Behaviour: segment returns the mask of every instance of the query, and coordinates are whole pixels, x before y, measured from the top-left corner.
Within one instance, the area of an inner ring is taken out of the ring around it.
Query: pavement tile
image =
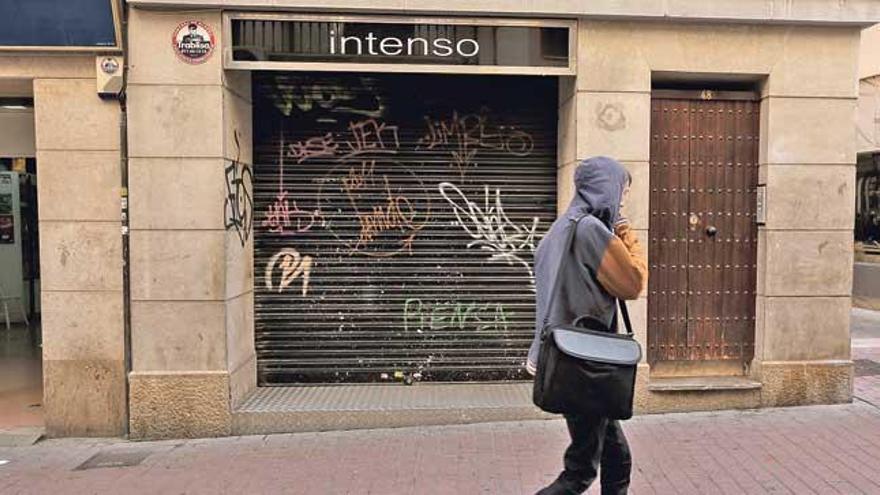
[[[479,494],[528,495],[553,480],[561,468],[563,452],[567,444],[567,430],[562,420],[499,423],[236,437],[152,442],[129,442],[118,439],[48,439],[27,447],[0,447],[0,477],[0,494],[238,494],[359,494],[390,495]],[[636,495],[699,494],[880,494],[880,374],[855,377],[853,403],[840,405],[638,416],[623,423],[634,457],[631,493]],[[96,452],[149,451],[149,455],[137,466],[73,471]],[[853,359],[880,359],[880,348],[871,346],[871,328],[865,327],[853,350]],[[600,490],[595,483],[588,493],[598,495]]]
[[[0,457],[12,460],[0,468],[0,493],[119,493],[118,488],[125,485],[125,494],[151,493],[430,494],[530,494],[556,477],[567,438],[563,420],[260,436],[177,442],[80,442],[76,440],[48,440],[29,447],[0,450]],[[640,416],[623,424],[634,453],[632,494],[845,493],[880,494],[880,410],[861,401],[854,404],[745,411]],[[71,471],[95,452],[148,449],[151,453],[139,466]],[[599,494],[597,485],[589,493]]]

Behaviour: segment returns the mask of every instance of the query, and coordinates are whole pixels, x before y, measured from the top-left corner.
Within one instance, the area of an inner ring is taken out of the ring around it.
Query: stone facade
[[[129,141],[131,166],[132,340],[133,348],[131,436],[141,438],[221,435],[230,433],[230,410],[257,385],[253,333],[253,245],[249,230],[253,212],[248,211],[243,236],[238,229],[226,229],[225,204],[236,177],[250,177],[252,150],[249,76],[222,71],[221,54],[225,41],[219,32],[220,12],[201,13],[199,19],[218,30],[216,53],[202,65],[183,66],[166,44],[168,35],[182,20],[177,13],[132,9],[131,21]],[[199,402],[200,414],[178,414],[193,402]],[[203,423],[196,420],[202,413],[215,419]],[[150,406],[140,407],[136,402],[148,399]],[[180,386],[163,386],[163,380]],[[165,401],[173,407],[156,407]],[[152,394],[161,392],[161,401]],[[208,393],[200,385],[210,386]]]
[[[169,35],[181,21],[176,13],[133,10],[130,19],[129,140],[131,179],[132,350],[131,397],[131,436],[141,438],[224,435],[230,432],[230,407],[228,387],[226,319],[226,234],[222,209],[225,193],[224,87],[219,57],[213,57],[205,65],[192,66],[193,73],[170,70],[178,61],[167,45]],[[219,12],[202,16],[204,22],[219,26]]]
[[[95,56],[38,56],[0,54],[0,78],[6,87],[26,88],[34,100],[34,139],[40,185],[38,189],[40,210],[39,224],[42,289],[41,293],[43,350],[44,407],[46,431],[49,436],[117,436],[125,433],[126,409],[123,321],[122,264],[120,226],[120,110],[118,102],[102,100],[96,94]]]
[[[849,314],[852,265],[852,225],[854,198],[855,133],[853,126],[859,31],[853,28],[731,25],[718,26],[582,20],[579,24],[578,76],[574,84],[562,83],[561,130],[561,181],[569,181],[576,158],[606,153],[622,160],[634,174],[634,185],[627,207],[633,226],[647,237],[649,113],[652,74],[749,74],[761,87],[760,181],[767,185],[767,222],[759,230],[757,355],[747,376],[765,385],[760,391],[654,392],[647,390],[650,372],[643,368],[639,385],[640,410],[655,411],[845,401],[851,396],[851,364],[849,360]],[[607,104],[619,109],[627,125],[610,129],[601,123],[596,110]],[[641,298],[632,308],[636,320],[646,322],[647,306]],[[567,203],[571,185],[560,184],[560,205]],[[780,399],[782,381],[793,394],[798,400]],[[835,61],[798,55],[810,53],[829,54]],[[828,71],[826,63],[833,63],[836,69]]]
[[[595,3],[605,13],[583,12],[583,2],[548,2],[544,13],[577,19],[577,76],[559,78],[559,204],[561,209],[572,196],[571,171],[580,158],[601,154],[618,157],[633,174],[634,185],[626,213],[646,246],[648,237],[650,110],[652,77],[739,75],[755,82],[761,89],[760,175],[767,188],[767,222],[759,231],[756,357],[746,377],[762,385],[758,388],[700,391],[658,391],[649,389],[653,372],[645,361],[640,368],[637,405],[640,412],[845,402],[851,399],[852,369],[849,353],[849,312],[852,277],[852,232],[859,28],[874,12],[866,1],[834,7],[839,23],[797,25],[830,14],[827,2],[799,2],[773,19],[791,21],[786,25],[757,22],[766,2],[672,2],[663,3],[635,1]],[[222,69],[227,47],[220,8],[232,2],[130,1],[128,108],[131,282],[130,434],[137,439],[228,435],[232,430],[232,411],[256,385],[252,212],[242,212],[244,231],[230,224],[224,207],[235,179],[248,177],[253,155],[250,74]],[[119,231],[119,106],[95,96],[94,58],[69,56],[35,62],[26,56],[0,56],[0,76],[33,79],[40,188],[47,427],[52,435],[120,435],[124,431],[126,390],[123,350],[121,238]],[[213,27],[218,40],[214,55],[201,65],[182,64],[169,47],[169,35],[180,22],[195,18]],[[750,21],[737,23],[627,21],[590,17],[612,15]],[[645,294],[630,305],[639,340],[647,342],[647,301]],[[480,3],[481,14],[521,14],[511,1]],[[615,107],[626,124],[608,127],[599,115],[606,106]],[[385,10],[432,12],[437,4],[408,2]],[[443,11],[474,10],[471,3],[453,2]],[[357,3],[359,11],[382,8],[386,2]],[[73,181],[84,194],[60,194]],[[183,10],[150,8],[159,5],[183,5]],[[194,3],[215,9],[192,12]],[[256,7],[257,1],[235,3]],[[331,7],[325,2],[312,10]]]
[[[50,187],[39,187],[42,293],[44,360],[44,403],[47,434],[54,436],[90,435],[119,435],[124,429],[125,391],[122,314],[122,265],[119,207],[120,170],[119,165],[119,106],[115,101],[102,101],[96,95],[92,60],[87,60],[91,78],[34,79],[35,131],[39,177]],[[50,196],[55,182],[65,182],[69,192],[71,171],[81,171],[74,180],[83,192],[95,190],[95,194],[69,194]]]

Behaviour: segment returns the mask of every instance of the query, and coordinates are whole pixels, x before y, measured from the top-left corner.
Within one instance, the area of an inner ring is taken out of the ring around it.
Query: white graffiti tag
[[[295,249],[289,248],[284,248],[274,255],[267,264],[265,270],[265,285],[268,290],[280,293],[296,279],[301,276],[302,278],[302,295],[307,296],[310,273],[313,260],[311,256],[306,255],[302,256]],[[273,282],[276,265],[280,269],[281,275],[276,287]]]
[[[444,182],[439,185],[439,192],[453,208],[458,223],[473,240],[467,247],[478,246],[493,253],[489,260],[505,260],[511,265],[517,262],[527,269],[532,290],[534,290],[534,275],[532,267],[521,255],[533,255],[535,248],[535,236],[539,221],[536,216],[533,220],[531,226],[514,224],[507,216],[502,205],[500,190],[496,189],[493,196],[488,186],[484,186],[484,203],[482,207],[476,203],[469,200],[457,186],[451,183]]]

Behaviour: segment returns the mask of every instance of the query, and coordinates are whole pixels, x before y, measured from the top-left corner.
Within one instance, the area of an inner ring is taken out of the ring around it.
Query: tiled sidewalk
[[[241,437],[201,440],[131,443],[119,440],[62,439],[44,441],[30,447],[0,448],[0,494],[203,494],[465,494],[531,494],[557,475],[567,438],[563,421],[555,420],[468,425]],[[853,359],[864,359],[863,374],[855,378],[855,400],[853,404],[739,411],[640,416],[624,423],[634,455],[633,494],[880,494],[880,374],[872,374],[869,361],[880,361],[880,349],[872,343],[880,329],[864,318],[858,321],[869,323],[853,341]],[[75,469],[98,453],[106,463],[127,462],[132,466]]]
[[[564,423],[556,420],[509,423],[225,438],[210,440],[135,443],[70,439],[45,441],[28,448],[0,449],[0,459],[10,461],[0,467],[0,493],[195,493],[388,494],[530,494],[555,476],[566,441]],[[635,457],[632,494],[850,493],[880,494],[880,409],[859,401],[848,405],[772,409],[757,411],[677,414],[636,417],[625,425]],[[74,469],[98,452],[110,455],[147,456],[139,465],[78,470]],[[859,378],[859,387],[878,386],[877,376],[869,381]]]

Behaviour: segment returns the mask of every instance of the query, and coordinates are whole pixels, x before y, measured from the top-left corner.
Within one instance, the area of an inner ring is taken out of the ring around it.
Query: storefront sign
[[[477,56],[480,49],[479,42],[472,38],[465,38],[454,40],[444,37],[437,37],[429,41],[426,37],[403,37],[390,36],[379,38],[371,31],[364,36],[345,36],[332,29],[329,34],[330,50],[330,55],[372,56],[376,55],[389,56],[427,56],[443,58],[453,56],[468,58]]]
[[[415,22],[406,22],[402,19],[378,17],[362,18],[352,17],[302,18],[267,15],[230,14],[228,27],[231,31],[232,43],[231,60],[227,60],[227,68],[288,70],[300,68],[311,68],[319,70],[383,70],[379,66],[408,65],[407,70],[426,72],[444,65],[452,72],[473,72],[486,67],[496,68],[492,72],[564,74],[573,72],[573,24],[566,21],[542,21],[479,19],[419,19]]]
[[[195,64],[200,64],[206,61],[212,55],[216,42],[215,37],[211,28],[203,22],[195,20],[189,20],[179,24],[175,30],[172,37],[172,45],[178,57],[186,63]]]

